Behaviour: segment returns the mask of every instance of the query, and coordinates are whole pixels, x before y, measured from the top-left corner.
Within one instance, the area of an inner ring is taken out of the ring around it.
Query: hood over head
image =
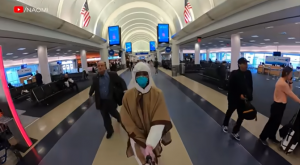
[[[149,67],[146,63],[140,62],[138,63],[134,66],[133,72],[132,70],[132,83],[134,83],[134,87],[140,92],[144,94],[147,93],[148,93],[152,86],[153,82],[152,83],[151,71]],[[136,73],[139,72],[140,72],[143,71],[147,72],[149,77],[148,81],[148,85],[143,89],[136,81]]]

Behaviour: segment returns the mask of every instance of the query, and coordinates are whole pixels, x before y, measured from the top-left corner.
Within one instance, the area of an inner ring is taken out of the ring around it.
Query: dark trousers
[[[281,123],[281,121],[283,117],[286,106],[286,104],[274,102],[271,106],[270,113],[270,117],[262,132],[260,136],[260,139],[265,140],[268,138],[271,139],[276,139],[276,135],[277,131],[278,130]]]
[[[119,112],[117,110],[117,103],[111,100],[101,100],[101,107],[100,111],[103,119],[105,128],[108,133],[112,133],[114,131],[113,128],[112,124],[111,117],[112,116],[120,122],[121,122],[121,120]]]
[[[158,71],[158,67],[155,67],[155,72],[157,75]]]
[[[242,116],[243,109],[243,105],[245,105],[243,101],[242,100],[236,101],[230,101],[232,100],[228,101],[228,109],[226,113],[225,118],[223,122],[224,127],[225,126],[228,126],[229,122],[230,119],[234,111],[237,110],[238,116],[238,118],[234,127],[232,133],[238,133],[242,124],[242,123],[244,119]]]
[[[77,83],[74,82],[72,83],[69,82],[70,88],[71,86],[73,90],[74,86],[78,92],[79,90]]]

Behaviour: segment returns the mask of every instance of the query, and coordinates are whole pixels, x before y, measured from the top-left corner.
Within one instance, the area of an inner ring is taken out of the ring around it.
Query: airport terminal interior
[[[127,146],[134,142],[147,152],[149,135],[156,125],[140,128],[146,138],[141,146],[134,133],[128,133],[125,120],[122,115],[125,109],[120,101],[132,90],[139,91],[139,95],[146,95],[139,88],[148,89],[141,86],[136,72],[141,64],[149,69],[147,81],[150,91],[159,88],[165,98],[159,101],[165,102],[173,127],[170,131],[172,142],[164,147],[158,161],[145,163],[152,165],[300,165],[300,104],[289,97],[282,117],[278,122],[276,138],[279,142],[269,139],[266,144],[260,137],[265,126],[274,114],[270,110],[273,102],[276,82],[282,79],[285,67],[291,68],[292,76],[290,83],[296,96],[300,97],[300,0],[294,0],[68,0],[0,0],[0,160],[0,164],[9,165],[142,165],[134,156],[127,157]],[[246,62],[253,81],[253,100],[245,101],[245,105],[251,105],[250,112],[257,112],[256,116],[246,120],[245,116],[249,109],[244,108],[242,113],[233,112],[228,125],[228,131],[224,129],[223,123],[228,106],[228,94],[232,89],[239,90],[239,86],[230,86],[235,69],[241,71]],[[232,133],[236,124],[243,114],[244,119],[239,131]],[[108,113],[119,111],[122,118],[117,120]],[[166,131],[160,131],[158,141],[163,143]],[[107,88],[113,97],[103,100]],[[106,131],[110,119],[114,132]],[[128,89],[119,92],[124,81]],[[154,104],[154,100],[144,100],[144,104]],[[133,101],[137,100],[136,96],[127,97]],[[145,117],[139,120],[150,120]],[[137,111],[142,108],[133,108]]]

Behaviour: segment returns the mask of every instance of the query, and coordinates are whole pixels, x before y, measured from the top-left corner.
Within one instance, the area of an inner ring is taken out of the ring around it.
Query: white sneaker
[[[222,129],[224,133],[228,133],[228,127],[226,126],[222,126]]]
[[[233,133],[230,134],[238,141],[240,141],[240,137],[238,133],[235,134]]]

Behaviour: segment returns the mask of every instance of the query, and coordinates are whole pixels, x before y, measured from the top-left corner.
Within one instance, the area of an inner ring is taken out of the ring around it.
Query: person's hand
[[[240,96],[242,100],[245,100],[246,99],[244,95],[242,93],[241,96]]]
[[[146,156],[150,155],[152,158],[152,160],[155,156],[153,152],[153,147],[148,145],[147,145],[145,149],[145,154]]]

